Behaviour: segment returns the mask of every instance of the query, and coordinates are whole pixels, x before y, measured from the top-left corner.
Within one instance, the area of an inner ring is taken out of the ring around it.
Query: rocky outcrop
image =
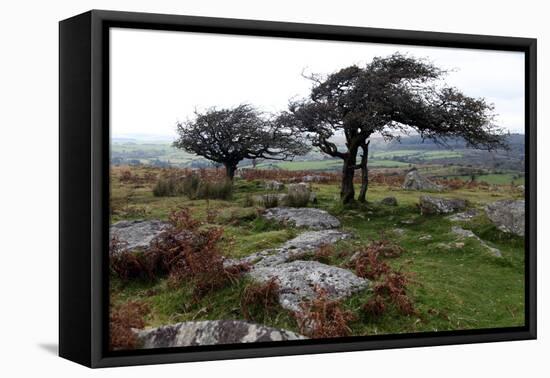
[[[449,216],[448,219],[453,222],[459,222],[468,221],[479,215],[479,211],[475,209],[468,209],[469,210]]]
[[[397,206],[398,204],[396,197],[390,196],[391,197],[386,197],[381,200],[380,202],[382,205],[391,206]]]
[[[461,227],[453,226],[451,230],[452,232],[462,238],[471,238],[475,239],[491,254],[496,257],[502,257],[502,255],[501,251],[496,248],[492,247],[472,232],[473,231],[462,229]]]
[[[306,227],[312,229],[318,229],[316,230],[325,229],[336,228],[340,226],[340,221],[335,217],[331,215],[326,211],[314,208],[298,208],[276,207],[267,210],[263,216],[267,219],[276,220],[274,221],[289,223],[297,227]]]
[[[313,250],[325,244],[333,244],[340,240],[343,240],[350,237],[350,234],[336,230],[322,230],[318,231],[311,231],[305,232],[294,238],[284,243],[281,247],[269,249],[254,253],[242,259],[238,260],[238,263],[244,263],[253,264],[257,266],[273,266],[284,263],[301,255],[305,252]]]
[[[511,233],[520,236],[524,236],[525,232],[525,200],[501,200],[487,205],[485,209],[486,213],[489,218],[497,228],[504,232]]]
[[[467,201],[462,199],[452,199],[435,197],[427,196],[421,196],[419,200],[419,206],[422,214],[447,214],[452,213],[456,211],[460,211],[465,209],[467,205]]]
[[[260,282],[265,282],[275,278],[279,286],[279,302],[283,308],[298,312],[302,311],[301,302],[312,300],[317,297],[315,288],[323,288],[332,299],[341,299],[368,287],[369,281],[357,276],[349,270],[320,263],[316,261],[294,261],[273,266],[255,266],[249,273],[251,277]]]
[[[159,220],[137,220],[133,221],[122,221],[115,223],[110,226],[110,233],[111,237],[115,237],[122,242],[125,243],[128,250],[133,250],[147,248],[153,239],[161,233],[167,224]]]
[[[431,181],[427,178],[421,175],[416,168],[411,169],[406,175],[403,183],[402,188],[406,190],[429,191],[442,191],[443,187]]]
[[[305,339],[305,337],[290,331],[237,320],[208,320],[206,321],[194,321],[178,323],[147,330],[140,330],[134,331],[142,348],[148,349],[153,348],[164,348],[190,346],[205,345],[234,344]]]

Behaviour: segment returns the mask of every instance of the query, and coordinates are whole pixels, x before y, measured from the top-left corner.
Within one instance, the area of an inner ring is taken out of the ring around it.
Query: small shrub
[[[242,273],[249,268],[245,265],[235,265],[229,268],[224,267],[224,258],[219,247],[219,243],[223,233],[223,228],[213,228],[203,229],[200,222],[192,218],[188,209],[182,209],[171,214],[169,220],[170,224],[165,231],[156,238],[149,253],[155,257],[159,271],[169,275],[169,279],[172,285],[178,285],[181,281],[194,282],[194,295],[197,299],[214,290],[222,288],[238,279]]]
[[[393,271],[386,275],[384,281],[375,285],[374,290],[375,295],[378,297],[386,298],[395,305],[399,312],[405,315],[417,314],[412,301],[408,296],[406,291],[408,280],[404,273]]]
[[[240,306],[241,312],[246,319],[259,322],[263,322],[266,316],[268,316],[276,310],[279,306],[278,297],[279,289],[279,285],[276,278],[273,278],[263,284],[253,283],[246,286],[241,296]]]
[[[128,169],[121,169],[119,175],[119,180],[124,183],[131,182],[133,177],[133,176],[130,170]]]
[[[179,285],[182,281],[191,282],[194,286],[194,294],[197,299],[212,291],[223,287],[237,280],[249,267],[245,264],[239,264],[224,268],[224,257],[219,248],[219,243],[223,233],[223,228],[202,228],[202,223],[192,217],[189,210],[184,208],[172,213],[169,218],[169,226],[158,236],[154,239],[149,249],[142,252],[131,252],[126,250],[124,245],[116,239],[111,240],[110,262],[111,272],[124,281],[135,278],[152,280],[158,277],[168,276],[170,285]]]
[[[355,314],[348,310],[343,309],[340,301],[330,299],[326,291],[319,287],[315,288],[317,297],[311,301],[302,303],[302,311],[295,314],[301,333],[311,338],[324,338],[349,336],[352,332],[348,324],[356,319]]]
[[[110,338],[109,342],[110,350],[121,350],[136,349],[138,346],[138,341],[136,336],[132,330],[133,327],[139,329],[145,327],[144,316],[150,311],[146,303],[135,301],[131,301],[110,310],[109,318],[109,334]]]
[[[358,276],[363,278],[367,278],[371,280],[375,280],[379,278],[383,275],[388,273],[391,269],[385,262],[379,260],[380,251],[374,248],[367,247],[366,249],[360,251],[359,250],[354,262],[355,267],[355,271]]]
[[[386,308],[386,305],[383,297],[379,295],[376,295],[363,305],[362,308],[365,313],[370,316],[376,317],[381,315],[385,312]]]
[[[379,316],[387,310],[389,304],[393,304],[399,312],[405,315],[412,315],[416,313],[412,299],[407,295],[407,285],[409,280],[405,274],[394,270],[386,263],[380,260],[381,256],[389,258],[398,256],[403,253],[403,249],[397,245],[386,240],[372,242],[366,249],[364,249],[358,252],[354,262],[356,274],[361,277],[373,280],[378,281],[374,286],[374,295],[362,308],[365,313],[370,316]]]
[[[121,241],[117,238],[113,237],[110,242],[109,259],[110,273],[118,277],[123,281],[127,281],[131,279],[144,279],[151,280],[155,278],[156,262],[154,256],[146,252],[142,252],[130,251],[126,249],[127,244]]]

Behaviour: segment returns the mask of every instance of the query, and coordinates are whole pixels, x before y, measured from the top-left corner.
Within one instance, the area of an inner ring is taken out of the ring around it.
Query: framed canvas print
[[[536,95],[536,43],[534,39],[103,11],[94,10],[60,22],[60,356],[91,367],[145,364],[528,339],[536,338]]]

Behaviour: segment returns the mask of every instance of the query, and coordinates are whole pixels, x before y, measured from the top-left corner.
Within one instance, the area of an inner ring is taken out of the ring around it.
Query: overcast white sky
[[[116,137],[134,137],[141,134],[151,137],[174,137],[176,122],[192,117],[194,109],[203,110],[212,106],[229,107],[248,102],[268,112],[275,112],[286,109],[289,98],[306,96],[311,86],[309,81],[301,77],[302,70],[311,73],[330,73],[352,64],[363,65],[375,56],[386,56],[398,51],[420,57],[426,57],[442,68],[455,70],[445,77],[446,84],[458,87],[467,95],[485,98],[495,105],[499,125],[513,132],[524,132],[524,53],[362,43],[321,41],[260,37],[213,35],[195,33],[154,31],[126,29],[111,29],[111,136]]]

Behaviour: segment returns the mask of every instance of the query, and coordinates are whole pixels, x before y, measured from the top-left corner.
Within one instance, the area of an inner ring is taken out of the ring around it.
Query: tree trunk
[[[340,197],[343,204],[353,203],[354,199],[355,193],[353,181],[354,177],[356,161],[357,150],[350,150],[347,157],[343,162],[342,177]]]
[[[237,166],[233,164],[227,163],[228,164],[224,164],[226,171],[226,178],[230,180],[231,181],[233,181]]]
[[[359,202],[366,202],[366,195],[368,188],[369,181],[368,174],[368,157],[369,145],[370,141],[360,147],[362,147],[362,154],[360,166],[361,168],[361,177],[362,179],[360,192],[358,198]]]

